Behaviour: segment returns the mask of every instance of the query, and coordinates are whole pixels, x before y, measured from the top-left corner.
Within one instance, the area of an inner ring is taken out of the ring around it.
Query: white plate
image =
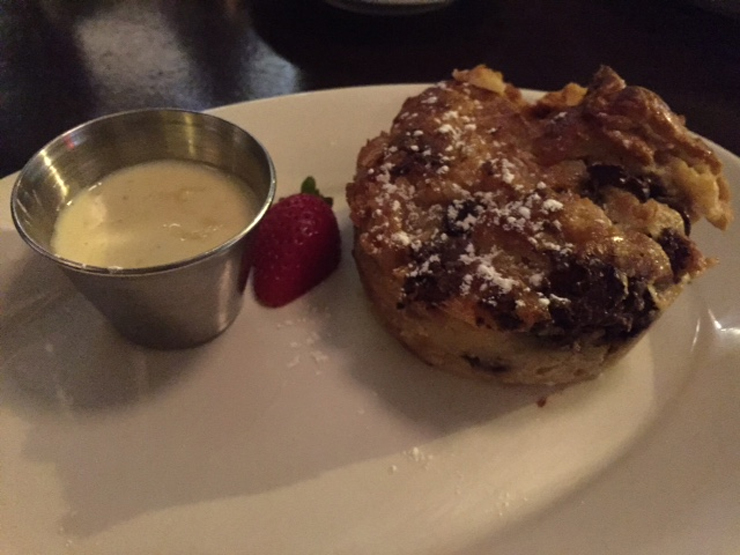
[[[428,369],[387,337],[369,314],[349,252],[351,233],[343,194],[361,144],[388,126],[403,99],[421,89],[409,85],[324,91],[231,106],[214,111],[253,132],[274,156],[281,195],[290,194],[307,174],[336,199],[345,247],[341,270],[307,296],[281,310],[260,309],[248,293],[242,313],[226,334],[204,347],[184,352],[153,352],[124,343],[57,272],[23,245],[9,220],[8,205],[12,176],[0,181],[0,553],[7,554],[326,554],[573,553],[656,554],[734,553],[740,543],[740,290],[740,236],[736,225],[727,235],[699,225],[697,236],[704,250],[721,258],[722,263],[695,283],[623,362],[597,380],[550,394],[541,407],[544,390],[500,387],[463,380]],[[740,183],[740,159],[717,147],[731,182]]]

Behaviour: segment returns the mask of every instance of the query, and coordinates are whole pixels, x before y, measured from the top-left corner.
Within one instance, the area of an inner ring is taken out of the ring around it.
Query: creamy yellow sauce
[[[241,232],[255,217],[258,207],[256,200],[235,178],[204,164],[174,160],[159,160],[129,167],[116,171],[78,194],[59,212],[50,246],[58,256],[87,265],[120,268],[139,268],[166,264],[192,257],[214,248]]]

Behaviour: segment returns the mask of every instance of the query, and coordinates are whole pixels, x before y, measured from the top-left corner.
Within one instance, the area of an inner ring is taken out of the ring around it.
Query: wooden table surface
[[[503,72],[508,80],[523,88],[556,89],[570,81],[585,83],[601,63],[612,66],[629,82],[656,90],[674,110],[686,116],[691,129],[740,154],[740,8],[735,0],[458,0],[447,9],[424,15],[397,17],[360,15],[342,11],[317,0],[27,0],[0,2],[0,176],[16,171],[43,144],[66,129],[100,115],[133,108],[171,106],[200,110],[247,100],[336,87],[388,83],[429,82],[446,78],[454,68],[465,68],[484,63]]]

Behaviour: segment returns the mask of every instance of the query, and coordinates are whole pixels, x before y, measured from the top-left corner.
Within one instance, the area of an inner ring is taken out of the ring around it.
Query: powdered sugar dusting
[[[537,174],[538,169],[510,144],[498,120],[486,118],[486,104],[476,99],[461,101],[459,97],[461,86],[470,95],[470,87],[446,84],[430,90],[408,104],[395,120],[391,134],[380,138],[377,147],[377,161],[365,175],[374,192],[367,210],[370,222],[360,239],[369,252],[389,252],[401,262],[396,275],[414,287],[443,287],[437,281],[438,276],[450,276],[444,283],[444,287],[456,287],[450,294],[494,306],[508,296],[516,299],[517,310],[547,311],[551,302],[567,302],[547,294],[547,262],[551,257],[568,255],[575,247],[565,239],[560,219],[567,201],[565,194],[549,185],[547,176]]]

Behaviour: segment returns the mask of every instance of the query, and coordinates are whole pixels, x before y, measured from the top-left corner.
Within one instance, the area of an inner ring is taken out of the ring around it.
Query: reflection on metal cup
[[[275,193],[275,170],[269,155],[259,142],[241,128],[214,116],[181,110],[137,110],[96,119],[71,130],[50,142],[26,164],[15,183],[11,198],[11,213],[19,235],[37,252],[56,263],[68,276],[82,294],[90,300],[121,334],[137,344],[164,349],[192,347],[211,340],[225,330],[239,313],[250,264],[253,239],[258,223],[271,204]],[[209,165],[232,176],[258,200],[257,215],[238,234],[216,247],[187,259],[161,265],[140,268],[96,267],[58,257],[50,246],[58,214],[77,193],[119,169],[151,161],[165,159],[191,161]]]

